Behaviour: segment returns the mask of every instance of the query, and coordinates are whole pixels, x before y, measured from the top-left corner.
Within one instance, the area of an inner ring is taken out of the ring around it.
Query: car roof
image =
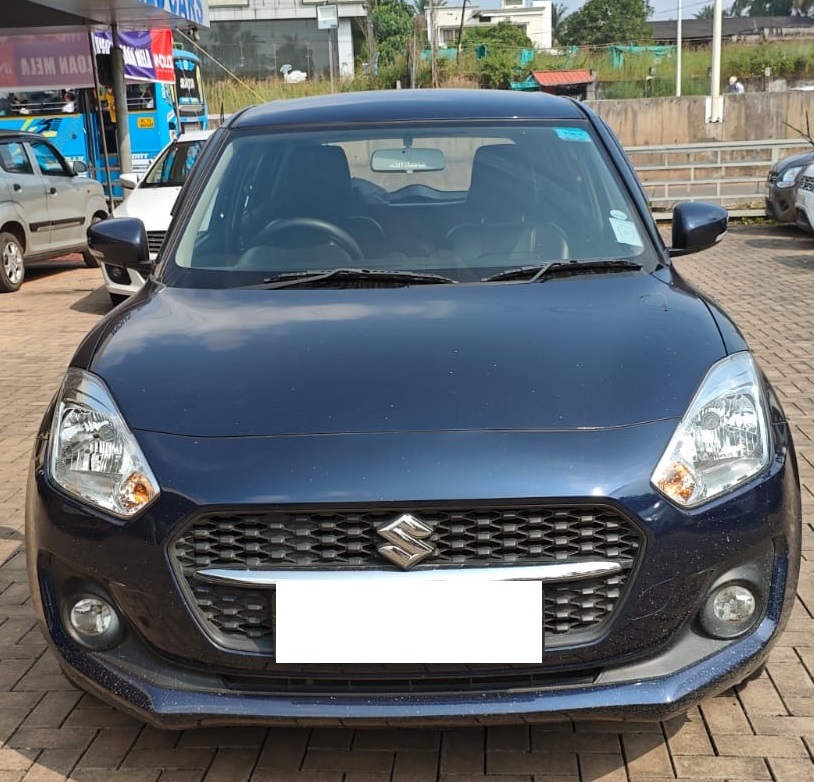
[[[435,120],[446,121],[474,119],[478,120],[535,119],[586,119],[586,113],[577,102],[571,99],[538,92],[466,89],[418,89],[343,93],[332,95],[282,100],[248,108],[232,116],[225,124],[231,128],[259,127],[268,125],[281,126],[383,122]]]
[[[40,140],[47,140],[41,134],[19,130],[0,130],[0,139],[9,138],[35,139]]]

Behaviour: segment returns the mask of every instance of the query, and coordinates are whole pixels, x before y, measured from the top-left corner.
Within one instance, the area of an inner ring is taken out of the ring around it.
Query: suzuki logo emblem
[[[422,541],[432,535],[432,528],[411,514],[405,513],[377,530],[378,534],[388,542],[377,545],[377,549],[380,554],[406,570],[410,568],[433,553],[434,547]]]

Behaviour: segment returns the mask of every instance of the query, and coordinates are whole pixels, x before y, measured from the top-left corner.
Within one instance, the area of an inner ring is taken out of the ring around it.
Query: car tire
[[[99,268],[99,263],[89,251],[90,250],[85,250],[82,254],[85,265],[89,268]],[[91,225],[94,225],[104,219],[103,217],[97,214],[92,217],[91,221]]]
[[[0,232],[0,292],[14,292],[19,289],[25,276],[24,253],[22,244],[14,234],[7,232]]]

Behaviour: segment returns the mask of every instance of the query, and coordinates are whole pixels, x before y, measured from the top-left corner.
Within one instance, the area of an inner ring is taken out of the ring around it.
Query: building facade
[[[354,50],[352,25],[364,18],[364,7],[361,2],[334,1],[338,12],[338,26],[335,30],[319,29],[317,18],[317,7],[325,4],[322,0],[209,0],[210,28],[200,31],[201,42],[208,52],[230,70],[240,76],[257,78],[282,77],[286,72],[299,71],[309,79],[328,77],[330,72],[330,57],[333,52],[335,73],[343,77],[354,76]]]
[[[552,49],[552,0],[532,0],[530,4],[525,0],[501,0],[501,6],[497,8],[483,8],[467,4],[455,7],[441,6],[434,8],[435,23],[430,25],[435,31],[436,45],[441,48],[448,47],[456,47],[462,24],[464,29],[494,25],[506,20],[522,29],[531,41],[537,52]]]
[[[200,30],[201,41],[207,50],[228,69],[240,76],[260,78],[280,77],[287,71],[299,71],[308,79],[328,77],[330,68],[330,57],[333,50],[335,72],[342,77],[353,77],[355,60],[354,39],[361,40],[366,8],[361,0],[340,0],[335,3],[338,13],[338,29],[330,31],[318,28],[317,7],[325,5],[324,0],[209,0],[209,29]],[[552,47],[552,0],[501,0],[501,7],[488,9],[466,4],[454,7],[436,6],[429,15],[438,47],[456,46],[462,20],[464,27],[475,27],[508,21],[522,28],[537,50],[546,50]]]

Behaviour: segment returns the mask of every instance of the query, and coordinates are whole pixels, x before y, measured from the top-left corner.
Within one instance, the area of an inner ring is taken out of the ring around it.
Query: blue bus
[[[22,93],[0,93],[0,129],[24,130],[38,133],[50,139],[69,161],[80,160],[86,164],[91,174],[105,186],[112,185],[114,198],[122,198],[121,188],[116,184],[120,171],[116,131],[116,108],[111,89],[75,89],[67,85],[64,89]],[[193,52],[174,48],[175,84],[146,82],[128,83],[126,87],[133,172],[143,173],[164,146],[182,131],[207,128],[207,108],[203,91],[199,58]],[[109,166],[110,183],[105,162],[105,150]]]

